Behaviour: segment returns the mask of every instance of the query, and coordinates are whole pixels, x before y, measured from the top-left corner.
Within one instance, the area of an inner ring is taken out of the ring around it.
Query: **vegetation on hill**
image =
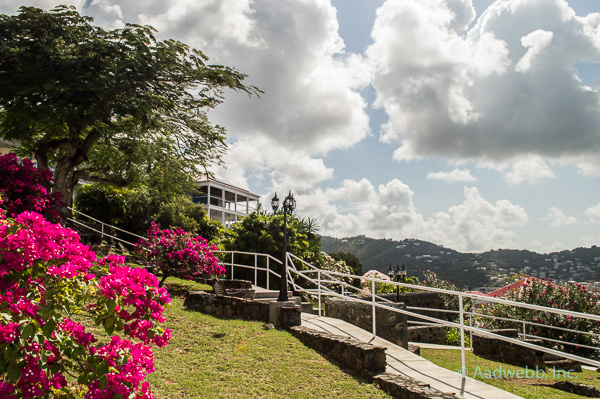
[[[442,279],[449,280],[462,287],[473,289],[483,286],[504,286],[507,278],[522,272],[538,277],[564,281],[574,280],[581,281],[597,281],[600,277],[600,249],[596,246],[543,254],[525,250],[496,249],[481,253],[463,253],[425,241],[413,239],[398,241],[387,239],[375,239],[361,236],[338,238],[322,236],[323,252],[330,253],[347,252],[357,256],[365,271],[373,269],[386,273],[390,265],[404,264],[408,274],[423,279],[423,273],[429,270],[434,272]]]

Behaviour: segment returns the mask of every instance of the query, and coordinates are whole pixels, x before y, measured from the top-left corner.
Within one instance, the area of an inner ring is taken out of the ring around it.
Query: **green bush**
[[[83,185],[78,191],[75,201],[75,208],[79,211],[94,218],[109,224],[116,225],[124,221],[126,210],[125,203],[126,191],[111,186],[99,184]]]
[[[218,221],[210,221],[203,206],[192,202],[190,198],[185,195],[178,194],[162,195],[156,190],[140,185],[131,188],[121,189],[101,184],[92,184],[81,187],[75,201],[76,209],[103,222],[114,225],[122,229],[138,235],[144,235],[150,226],[152,221],[158,222],[163,229],[181,228],[196,236],[200,236],[210,241],[221,234],[222,226]],[[132,237],[126,237],[128,241]]]
[[[445,328],[444,345],[457,346],[461,346],[460,335],[460,328]],[[470,347],[470,337],[467,331],[465,331],[464,339],[466,347]]]

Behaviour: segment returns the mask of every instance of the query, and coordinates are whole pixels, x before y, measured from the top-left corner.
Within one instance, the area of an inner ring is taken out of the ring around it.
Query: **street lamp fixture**
[[[399,279],[403,282],[407,281],[406,280],[406,276],[407,272],[406,272],[404,264],[402,265],[402,269],[400,269],[399,265],[397,265],[395,270],[393,270],[391,265],[390,263],[388,271],[388,275],[393,282],[398,282]],[[396,285],[396,302],[399,302],[399,287],[400,286]]]
[[[292,215],[296,207],[296,202],[290,189],[289,195],[284,199],[281,212],[284,216],[284,225],[283,260],[280,289],[278,301],[288,301],[288,292],[287,269],[287,217]],[[274,213],[277,213],[279,208],[279,199],[276,193],[275,194],[271,201],[271,205]]]

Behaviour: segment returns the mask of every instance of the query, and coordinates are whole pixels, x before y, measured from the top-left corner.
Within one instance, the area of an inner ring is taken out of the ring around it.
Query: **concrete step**
[[[314,305],[310,302],[302,302],[301,305],[301,312],[306,313],[314,314],[317,315],[318,313],[318,309],[314,309],[313,306]]]
[[[266,298],[273,298],[277,299],[279,296],[279,290],[255,290],[254,297],[255,299]],[[288,296],[290,299],[293,295],[294,294],[290,291],[288,291]]]

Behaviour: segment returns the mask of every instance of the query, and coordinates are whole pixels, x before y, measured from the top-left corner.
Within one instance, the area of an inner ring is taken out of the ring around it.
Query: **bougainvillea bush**
[[[181,229],[167,229],[161,230],[159,225],[153,222],[147,232],[147,239],[140,239],[137,244],[137,250],[144,258],[145,265],[155,268],[161,276],[160,287],[168,276],[176,276],[183,278],[193,279],[204,274],[208,275],[219,276],[225,273],[225,269],[219,262],[213,252],[217,249],[215,245],[209,244],[207,240],[199,236],[195,237]]]
[[[51,193],[50,188],[53,181],[51,169],[38,170],[29,159],[25,159],[20,162],[14,153],[9,153],[0,157],[0,194],[5,200],[4,206],[8,215],[13,217],[25,211],[34,211],[41,214],[49,220],[54,221],[58,221],[60,217],[57,211],[62,204],[60,193]]]
[[[578,345],[597,347],[599,342],[592,334],[600,334],[600,321],[523,308],[503,304],[491,303],[478,308],[477,312],[487,315],[511,319],[510,321],[480,317],[476,319],[477,325],[486,328],[512,328],[523,332],[523,324],[517,320],[535,323],[526,325],[526,333],[536,337],[565,341],[576,344],[572,345],[563,344],[551,341],[544,341],[545,346],[574,354],[596,358],[600,357],[598,350],[590,349]],[[506,292],[501,298],[513,301],[522,302],[547,307],[595,315],[600,314],[599,297],[587,289],[584,285],[571,282],[565,285],[554,283],[549,279],[526,278],[517,288]],[[545,327],[545,325],[559,327],[583,332],[583,334]]]
[[[0,209],[0,398],[152,398],[149,386],[144,377],[154,371],[152,345],[165,346],[170,337],[170,331],[159,326],[164,320],[164,306],[171,301],[165,288],[158,288],[157,278],[143,269],[133,269],[123,265],[123,257],[112,255],[98,261],[92,251],[80,242],[77,233],[47,221],[39,213],[25,212],[8,219]],[[108,336],[103,343],[81,323],[87,319],[87,325],[94,323],[104,329]],[[98,277],[90,272],[92,267],[99,270]]]

